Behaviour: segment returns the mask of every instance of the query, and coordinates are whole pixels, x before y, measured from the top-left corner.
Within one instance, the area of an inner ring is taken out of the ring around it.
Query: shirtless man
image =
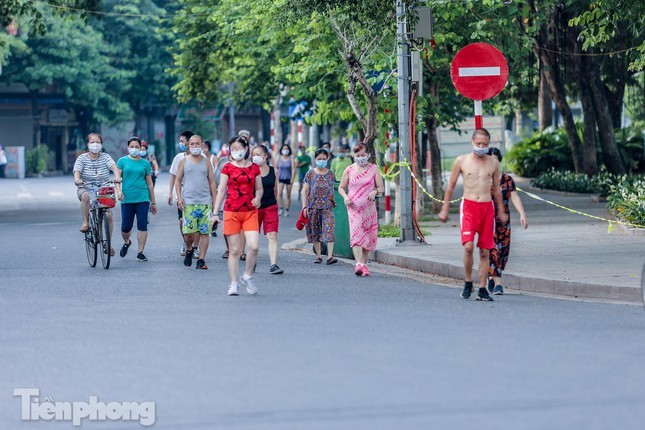
[[[473,152],[458,157],[455,161],[445,194],[442,208],[438,216],[440,221],[445,223],[448,219],[450,201],[460,173],[463,180],[463,198],[460,209],[460,227],[462,244],[464,248],[465,287],[461,294],[462,298],[467,299],[471,296],[473,289],[472,275],[474,244],[474,236],[478,233],[479,262],[478,273],[480,286],[476,300],[493,301],[486,288],[487,277],[489,266],[489,250],[495,247],[494,237],[495,221],[495,211],[492,198],[494,198],[498,208],[498,219],[504,223],[508,220],[508,216],[503,210],[501,191],[499,185],[498,161],[496,157],[489,156],[488,149],[490,142],[490,133],[485,129],[481,128],[474,131],[472,138]]]

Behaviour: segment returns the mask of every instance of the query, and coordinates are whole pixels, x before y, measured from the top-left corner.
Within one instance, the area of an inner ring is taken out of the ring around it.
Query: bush
[[[524,177],[536,177],[541,173],[546,172],[550,169],[561,170],[573,170],[574,167],[567,137],[564,129],[559,129],[555,130],[546,130],[542,132],[536,132],[532,137],[514,145],[507,155],[508,164],[512,171],[518,175]]]
[[[608,197],[608,204],[610,209],[617,219],[638,225],[645,226],[645,177],[624,177],[622,181],[613,186]]]
[[[645,172],[645,160],[643,130],[633,126],[622,129],[616,129],[615,134],[618,148],[623,162],[627,171],[632,172]],[[599,162],[601,159],[599,154],[599,156]]]
[[[40,174],[46,171],[48,162],[50,158],[49,150],[47,146],[42,144],[31,149],[26,151],[26,166],[27,174]]]
[[[592,178],[588,178],[585,174],[579,174],[569,171],[558,171],[554,169],[550,169],[540,175],[532,181],[533,186],[543,189],[581,193],[592,193],[597,194],[602,198],[606,198],[611,192],[611,188],[615,185],[620,182],[621,178],[609,173],[604,170]]]

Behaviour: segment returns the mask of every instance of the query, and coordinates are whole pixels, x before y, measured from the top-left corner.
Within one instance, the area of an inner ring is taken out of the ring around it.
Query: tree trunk
[[[596,175],[598,170],[596,151],[596,116],[592,98],[589,87],[586,83],[585,75],[582,70],[589,66],[588,61],[586,57],[581,57],[578,67],[578,84],[583,112],[584,129],[583,134],[583,159],[584,173],[590,177]]]
[[[347,97],[350,105],[364,132],[364,142],[367,146],[367,151],[373,159],[375,153],[374,148],[374,142],[377,136],[377,121],[378,95],[367,81],[360,62],[352,53],[345,54],[345,60],[349,75],[349,89],[347,93]],[[360,108],[356,95],[356,84],[358,83],[367,99],[368,109],[367,118],[363,113]]]
[[[551,95],[544,71],[541,63],[540,66],[538,96],[538,111],[539,131],[542,131],[549,127],[553,124],[553,116]]]
[[[36,148],[40,142],[40,111],[38,107],[38,90],[34,91],[30,91],[30,100],[32,121],[32,148]]]
[[[435,116],[426,116],[426,127],[430,151],[431,165],[432,194],[435,198],[432,202],[432,209],[433,213],[437,213],[441,210],[443,197],[442,171],[441,160],[441,152],[437,137],[437,126]]]
[[[617,145],[612,120],[600,75],[598,64],[592,57],[588,57],[589,67],[584,68],[588,77],[587,81],[590,88],[595,111],[601,147],[603,154],[604,161],[609,172],[618,175],[622,175],[626,173]]]
[[[570,107],[567,101],[564,86],[560,79],[556,62],[549,51],[543,50],[537,41],[534,50],[536,55],[540,56],[545,66],[544,74],[548,84],[551,95],[561,115],[571,151],[573,160],[574,168],[577,173],[581,173],[583,169],[582,143],[578,134]]]

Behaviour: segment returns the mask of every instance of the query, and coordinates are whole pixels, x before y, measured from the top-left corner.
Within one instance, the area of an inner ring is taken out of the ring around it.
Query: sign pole
[[[410,138],[409,134],[410,124],[409,109],[411,74],[410,64],[411,60],[405,5],[404,0],[397,0],[396,4],[398,59],[398,108],[399,130],[399,161],[411,163]],[[395,202],[400,205],[400,236],[399,243],[413,243],[415,239],[415,234],[412,222],[412,179],[410,171],[405,168],[400,168],[400,201]]]
[[[483,112],[482,101],[480,100],[475,100],[474,102],[475,118],[475,129],[479,129],[483,128],[483,116],[482,118]]]

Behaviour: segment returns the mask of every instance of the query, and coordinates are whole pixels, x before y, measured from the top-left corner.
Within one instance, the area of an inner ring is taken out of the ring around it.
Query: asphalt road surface
[[[430,278],[383,266],[367,278],[356,278],[349,264],[315,265],[311,253],[281,250],[279,265],[285,269],[284,275],[269,275],[266,242],[263,238],[257,272],[258,296],[227,297],[228,277],[222,237],[214,238],[207,260],[210,270],[185,269],[179,256],[180,241],[175,210],[164,204],[151,222],[146,264],[135,261],[136,244],[125,258],[114,257],[111,269],[89,268],[79,231],[80,217],[70,177],[3,182],[0,198],[0,429],[45,429],[74,428],[70,420],[44,419],[48,403],[71,404],[71,409],[97,395],[99,402],[137,403],[159,429],[645,429],[645,313],[641,307],[507,294],[490,303],[459,299],[459,287],[429,283]],[[140,429],[145,420],[96,421],[85,418],[82,429]],[[281,243],[303,237],[294,227],[297,210],[281,226]],[[19,397],[14,389],[37,389],[40,397]],[[167,185],[164,179],[158,185],[158,201],[163,204]],[[25,407],[35,416],[34,421],[20,420]],[[116,225],[115,249],[122,244]]]

